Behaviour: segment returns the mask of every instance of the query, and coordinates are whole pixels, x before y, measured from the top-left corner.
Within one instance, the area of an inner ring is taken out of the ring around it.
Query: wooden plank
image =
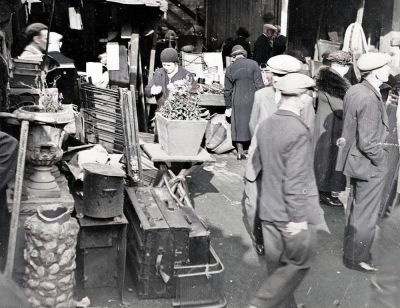
[[[128,109],[128,120],[130,124],[128,125],[130,130],[132,146],[133,153],[130,155],[133,155],[134,163],[138,166],[136,166],[138,174],[137,180],[139,185],[142,185],[142,175],[141,156],[141,152],[139,143],[138,130],[138,123],[136,103],[136,98],[137,76],[138,70],[139,48],[139,33],[132,33],[130,44],[129,56],[130,58],[130,93],[128,93],[128,100],[129,100],[127,105]]]
[[[21,126],[18,155],[17,162],[15,185],[15,188],[12,211],[10,225],[10,229],[6,262],[4,273],[7,278],[12,278],[12,272],[13,274],[16,243],[21,202],[23,181],[24,176],[25,162],[27,142],[28,136],[29,126],[29,122],[23,119]]]
[[[365,0],[359,0],[357,11],[357,15],[356,20],[357,23],[362,24],[363,17],[364,13],[365,4]]]
[[[188,162],[195,163],[210,162],[214,162],[215,160],[205,149],[201,148],[199,154],[196,156],[171,156],[166,153],[161,147],[160,143],[150,143],[148,144],[144,144],[143,147],[144,152],[148,154],[150,158],[153,162],[162,162],[166,163],[171,162]]]
[[[143,127],[146,132],[148,131],[147,123],[148,121],[146,110],[145,98],[144,89],[144,81],[142,69],[142,64],[140,52],[139,53],[139,72],[140,84],[139,91],[141,107],[141,118]]]

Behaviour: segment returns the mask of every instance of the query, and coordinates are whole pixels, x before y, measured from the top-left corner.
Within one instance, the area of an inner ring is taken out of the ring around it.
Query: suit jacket
[[[318,199],[318,192],[312,167],[313,163],[310,131],[299,116],[289,111],[279,109],[277,112],[262,122],[256,133],[258,146],[255,151],[252,160],[255,169],[254,176],[262,170],[259,206],[259,216],[261,220],[272,222],[300,222],[304,221],[317,226],[325,226],[320,229],[327,229],[325,223]]]
[[[272,40],[268,38],[263,34],[257,38],[257,39],[254,44],[254,52],[253,59],[260,65],[267,62],[269,59],[273,54]]]
[[[344,119],[343,130],[341,139],[344,145],[340,146],[336,166],[336,170],[350,177],[362,180],[368,180],[379,175],[384,171],[386,156],[383,144],[388,133],[388,118],[385,106],[380,94],[368,81],[365,80],[361,83],[350,87],[344,98]]]

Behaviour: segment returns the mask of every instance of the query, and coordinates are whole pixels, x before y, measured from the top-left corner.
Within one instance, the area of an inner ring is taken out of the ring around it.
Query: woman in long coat
[[[258,65],[255,61],[246,58],[247,53],[241,45],[235,45],[232,49],[231,55],[233,62],[226,70],[225,77],[225,86],[224,93],[225,103],[227,108],[226,115],[231,117],[232,141],[236,144],[238,153],[237,156],[238,160],[245,158],[243,151],[243,145],[249,142],[251,138],[249,127],[249,122],[253,104],[254,94],[257,90],[264,87],[261,71]]]
[[[321,69],[317,78],[318,100],[315,123],[314,136],[313,140],[315,149],[314,160],[314,166],[321,202],[329,205],[342,207],[343,205],[338,197],[338,193],[345,190],[346,182],[346,178],[342,173],[335,170],[338,151],[336,144],[337,139],[341,136],[343,125],[343,99],[350,85],[349,81],[343,77],[348,72],[351,59],[351,55],[343,51],[334,51],[328,55],[327,60],[331,62],[330,67]]]

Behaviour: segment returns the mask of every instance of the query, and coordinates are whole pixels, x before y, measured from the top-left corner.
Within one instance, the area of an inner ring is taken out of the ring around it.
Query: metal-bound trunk
[[[111,166],[94,163],[88,163],[83,165],[84,171],[84,204],[83,213],[87,216],[97,218],[110,218],[122,215],[123,213],[123,193],[124,188],[123,183],[124,172],[121,170]]]
[[[127,234],[127,260],[128,268],[132,271],[133,277],[136,281],[137,289],[139,298],[159,298],[163,297],[168,298],[175,296],[176,283],[176,279],[173,275],[175,265],[183,265],[188,261],[189,237],[189,225],[179,217],[175,218],[171,215],[164,216],[159,207],[157,202],[163,202],[159,197],[155,201],[153,188],[150,187],[137,189],[126,187],[127,196],[125,199],[125,213],[129,222],[129,228]]]

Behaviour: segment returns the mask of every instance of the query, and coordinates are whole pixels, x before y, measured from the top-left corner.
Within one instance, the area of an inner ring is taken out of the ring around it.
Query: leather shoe
[[[329,206],[338,207],[344,207],[343,203],[342,203],[338,197],[334,197],[328,194],[322,193],[320,193],[320,202],[325,204]]]
[[[379,270],[373,265],[365,262],[361,262],[356,264],[354,264],[350,262],[344,262],[345,267],[347,267],[347,268],[363,272],[371,273]]]

